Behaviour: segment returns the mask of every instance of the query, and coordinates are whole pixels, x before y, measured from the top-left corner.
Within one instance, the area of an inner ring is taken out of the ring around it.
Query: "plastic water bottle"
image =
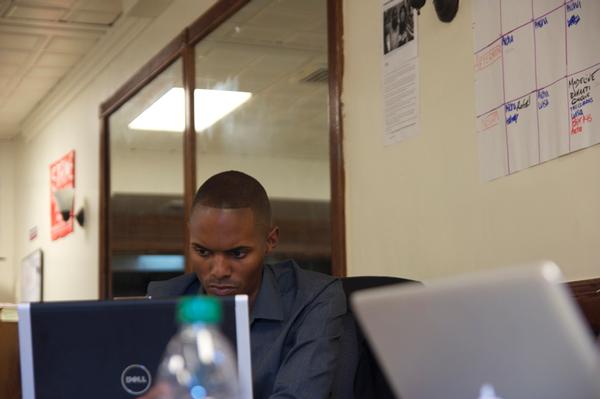
[[[183,298],[177,308],[177,317],[180,327],[178,333],[172,338],[168,344],[159,369],[155,388],[160,399],[239,399],[239,388],[237,376],[237,365],[234,353],[228,340],[222,335],[217,326],[222,317],[222,307],[218,299],[205,296]]]

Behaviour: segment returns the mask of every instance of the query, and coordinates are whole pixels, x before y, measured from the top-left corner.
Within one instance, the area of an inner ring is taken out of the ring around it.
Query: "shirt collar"
[[[256,319],[261,319],[281,321],[284,319],[283,314],[283,306],[281,302],[281,294],[278,287],[276,279],[270,267],[264,266],[261,284],[253,309],[250,312],[250,321],[251,325]]]

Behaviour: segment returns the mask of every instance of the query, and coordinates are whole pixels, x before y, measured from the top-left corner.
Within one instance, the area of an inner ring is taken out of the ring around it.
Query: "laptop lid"
[[[67,399],[71,398],[102,399],[131,399],[143,394],[152,384],[168,341],[177,331],[178,327],[175,319],[176,299],[162,300],[89,301],[19,304],[19,334],[23,399]],[[222,298],[224,318],[219,328],[230,341],[237,354],[239,380],[243,399],[252,399],[252,385],[247,295]]]
[[[351,299],[357,317],[396,394],[403,399],[529,399],[533,398],[556,399],[581,399],[600,398],[600,373],[598,352],[570,296],[560,281],[560,270],[551,261],[531,267],[503,270],[450,279],[424,286],[397,286],[358,292]]]

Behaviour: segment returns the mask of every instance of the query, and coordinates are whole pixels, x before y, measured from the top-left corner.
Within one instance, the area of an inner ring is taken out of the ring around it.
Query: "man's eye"
[[[195,251],[198,255],[202,257],[206,257],[210,255],[210,251],[207,250],[202,248],[196,248]]]
[[[237,259],[241,259],[245,257],[247,253],[245,250],[241,250],[235,249],[236,250],[231,250],[230,253],[233,257]]]

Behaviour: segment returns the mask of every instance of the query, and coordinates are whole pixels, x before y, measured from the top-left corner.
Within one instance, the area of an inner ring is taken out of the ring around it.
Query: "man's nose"
[[[217,254],[214,256],[212,268],[212,273],[216,278],[220,279],[229,277],[231,274],[231,268],[226,257],[222,254]]]

